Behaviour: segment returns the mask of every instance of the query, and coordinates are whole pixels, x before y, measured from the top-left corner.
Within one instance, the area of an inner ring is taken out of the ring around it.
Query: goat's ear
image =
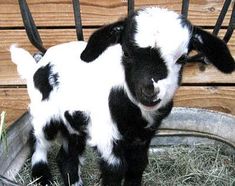
[[[94,60],[103,52],[110,46],[114,44],[119,43],[121,42],[121,38],[125,25],[125,21],[123,20],[121,21],[119,21],[112,24],[107,25],[99,29],[92,34],[89,39],[86,47],[82,53],[81,55],[81,59],[86,62],[90,62]]]
[[[233,58],[225,42],[219,38],[203,30],[198,27],[194,27],[191,41],[190,42],[192,49],[196,50],[204,54],[209,62],[211,63],[222,72],[225,73],[232,73],[235,69],[235,63]]]

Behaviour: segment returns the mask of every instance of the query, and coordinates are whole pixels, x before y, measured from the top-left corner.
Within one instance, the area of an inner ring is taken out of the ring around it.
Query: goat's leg
[[[102,182],[102,186],[120,186],[124,175],[124,170],[122,165],[114,165],[110,164],[106,161],[104,160],[100,160],[100,166]]]
[[[139,142],[133,145],[131,145],[125,149],[125,157],[127,165],[127,170],[125,175],[124,186],[141,186],[142,176],[145,169],[148,163],[148,152],[149,142],[145,143],[146,142],[140,142],[139,140]]]
[[[38,179],[37,182],[44,186],[44,185],[48,185],[51,183],[52,179],[47,160],[47,153],[50,146],[50,142],[49,141],[45,139],[44,135],[39,136],[35,136],[35,134],[33,134],[34,137],[33,141],[34,141],[32,158],[31,162],[32,166],[32,177]]]
[[[109,158],[105,157],[107,158],[102,157],[102,153],[100,153],[101,156],[99,164],[100,166],[101,175],[102,181],[102,186],[120,186],[124,177],[126,168],[125,160],[123,157],[123,151],[122,147],[121,142],[116,141],[114,144],[112,151]]]
[[[64,139],[63,144],[57,156],[57,162],[64,181],[65,186],[72,184],[76,186],[82,186],[83,184],[82,180],[80,176],[80,167],[81,163],[82,155],[85,149],[86,141],[86,133],[85,131],[88,120],[86,116],[82,112],[78,111],[70,112],[66,111],[65,114],[65,118],[70,125],[74,130],[78,132],[78,134],[69,134],[69,131],[63,132],[62,131]]]
[[[51,120],[40,118],[34,117],[33,121],[32,122],[34,127],[32,135],[34,139],[30,140],[34,142],[33,144],[32,165],[32,176],[33,178],[37,178],[39,183],[42,185],[48,185],[51,183],[52,179],[47,160],[47,154],[52,141],[55,139],[59,130],[61,125],[61,121],[59,120],[51,119]]]
[[[57,156],[57,160],[58,166],[62,175],[63,180],[65,185],[67,186],[72,185],[78,186],[82,186],[83,184],[80,174],[81,157],[85,149],[85,136],[81,136],[74,134],[70,136],[64,141],[64,142]]]

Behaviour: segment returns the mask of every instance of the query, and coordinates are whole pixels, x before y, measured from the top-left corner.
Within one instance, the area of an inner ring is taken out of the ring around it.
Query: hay
[[[196,146],[181,146],[170,148],[165,149],[164,153],[160,153],[156,156],[150,154],[149,161],[149,165],[144,175],[144,185],[154,185],[154,186],[158,185],[171,186],[178,185],[182,186],[195,185],[216,185],[220,186],[224,185],[231,185],[235,184],[235,156],[230,154],[221,146],[198,145]]]
[[[155,152],[151,152],[149,156],[149,165],[144,173],[143,182],[143,186],[171,186],[178,185],[182,186],[195,185],[210,185],[227,186],[235,184],[235,156],[225,151],[223,146],[202,145],[188,146],[164,147],[161,151]],[[89,186],[100,185],[100,174],[96,163],[97,157],[90,148],[85,154],[86,158],[83,168],[82,166],[82,177],[84,184]],[[49,154],[50,165],[55,182],[54,185],[57,186],[61,185],[62,181],[55,160],[55,149],[52,149],[53,153]],[[17,179],[18,182],[26,185],[32,182],[30,178],[30,160],[27,160]],[[33,183],[29,185],[36,186]]]
[[[82,179],[84,183],[84,185],[92,186],[99,185],[100,180],[99,169],[97,164],[96,161],[98,157],[97,156],[91,149],[87,149],[84,156],[86,158],[82,167]],[[48,154],[48,158],[49,166],[50,167],[53,178],[54,181],[53,186],[61,186],[63,182],[56,161],[56,154],[58,153],[60,146],[56,144],[55,144]],[[26,161],[20,172],[18,174],[15,180],[17,182],[24,185],[34,186],[38,186],[39,185],[35,184],[35,180],[31,180],[31,160],[30,158],[26,160]]]

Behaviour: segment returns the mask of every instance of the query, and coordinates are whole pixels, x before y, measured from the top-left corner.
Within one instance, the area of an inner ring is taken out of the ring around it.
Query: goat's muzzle
[[[156,105],[162,100],[158,98],[158,93],[159,95],[160,89],[158,87],[154,87],[151,83],[151,85],[142,87],[139,92],[140,92],[138,96],[139,102],[145,106],[150,107],[156,106]]]

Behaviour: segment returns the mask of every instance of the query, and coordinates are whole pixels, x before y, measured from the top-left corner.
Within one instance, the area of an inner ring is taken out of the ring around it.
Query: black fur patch
[[[145,129],[145,128],[148,124],[148,122],[144,119],[143,118],[140,109],[134,104],[130,101],[126,93],[125,93],[123,89],[119,88],[113,88],[110,93],[109,98],[109,105],[112,118],[117,124],[118,129],[121,134],[122,135],[124,140],[131,141],[132,141],[136,138],[139,138],[143,140],[146,140],[152,137],[153,133]]]
[[[29,133],[29,138],[28,142],[29,140],[30,152],[31,157],[32,156],[35,150],[36,138],[34,134],[34,129],[31,129]]]
[[[89,39],[88,43],[85,49],[82,53],[81,55],[81,59],[86,62],[90,62],[94,60],[108,47],[113,44],[120,42],[121,36],[121,34],[124,29],[125,21],[118,21],[118,22],[105,26],[93,33]]]
[[[122,175],[124,172],[124,179],[125,177],[124,185],[141,185],[142,175],[147,165],[148,161],[148,153],[149,145],[151,140],[154,135],[157,128],[153,130],[149,128],[145,128],[148,123],[142,116],[140,109],[130,101],[123,89],[119,88],[113,88],[109,96],[109,105],[112,118],[117,125],[118,129],[122,136],[122,140],[116,141],[113,146],[113,154],[117,157],[121,159],[123,172],[119,172],[118,175]],[[165,110],[163,107],[161,111],[162,115],[163,116],[156,119],[156,123],[159,125],[162,119],[167,115],[168,111],[165,112]]]
[[[144,146],[148,146],[158,127],[163,119],[169,115],[173,105],[173,101],[169,102],[166,106],[161,108],[156,111],[156,115],[154,119],[155,123],[154,124],[154,128],[145,128],[149,123],[143,118],[140,109],[136,105],[131,102],[126,94],[123,89],[119,88],[113,88],[109,96],[109,105],[112,118],[117,124],[118,129],[121,134],[124,137],[122,138],[123,142],[118,142],[117,144],[128,148],[133,147]],[[115,151],[119,153],[115,154],[120,157],[119,151],[120,147],[115,147],[119,150]]]
[[[143,95],[143,90],[147,92],[150,92],[150,95],[154,95],[154,88],[153,84],[152,79],[156,82],[163,79],[167,77],[168,73],[167,67],[165,63],[161,57],[159,52],[157,49],[153,49],[149,47],[147,48],[132,47],[132,52],[127,56],[123,56],[123,62],[125,70],[125,76],[127,84],[132,95],[135,99],[145,105],[151,105],[151,101],[154,100],[150,97],[152,96],[147,97]],[[129,50],[126,50],[127,54]],[[135,50],[133,50],[133,48],[135,48]],[[148,90],[152,90],[151,94],[151,91]]]
[[[180,86],[182,81],[183,67],[184,66],[182,66],[179,72],[178,81],[178,86]]]
[[[105,161],[101,159],[99,163],[101,172],[102,184],[102,186],[116,186],[121,185],[122,180],[125,174],[125,168],[122,164],[118,165],[114,165],[114,166],[109,164]]]
[[[69,157],[69,153],[68,155],[62,147],[61,148],[57,156],[57,160],[58,166],[63,178],[64,184],[67,186],[68,186],[70,182],[70,184],[73,184],[79,180],[78,169],[78,163],[79,165],[78,157],[75,158]]]
[[[86,128],[89,121],[89,119],[86,115],[86,114],[80,111],[74,111],[71,115],[67,110],[64,115],[65,115],[66,120],[68,121],[72,128],[79,132],[79,135],[76,136],[76,144],[75,141],[75,137],[73,137],[69,136],[70,143],[74,145],[72,145],[68,147],[72,149],[68,151],[73,151],[73,149],[72,147],[76,145],[76,150],[78,154],[82,154],[84,152],[86,144],[87,136]]]
[[[154,123],[150,128],[150,130],[152,130],[156,131],[160,125],[162,120],[167,117],[170,113],[173,107],[173,101],[168,102],[164,107],[163,107],[159,109],[157,114],[156,115],[154,119],[155,122]]]
[[[49,140],[54,140],[56,136],[58,133],[58,131],[62,129],[63,123],[62,121],[53,120],[52,119],[49,123],[44,126],[43,131],[46,139]]]
[[[39,180],[37,182],[41,184],[42,186],[46,185],[50,185],[52,182],[52,177],[47,163],[42,161],[40,161],[33,165],[32,170],[32,177],[35,178],[39,178]]]
[[[135,140],[133,143],[125,144],[124,149],[127,167],[125,178],[124,185],[136,185],[140,186],[141,184],[142,179],[142,175],[148,163],[148,152],[150,140],[142,141],[144,140],[138,139],[140,140]]]
[[[71,135],[67,138],[68,142],[68,149],[65,150],[62,146],[57,156],[57,160],[58,166],[62,175],[64,181],[64,185],[69,186],[69,183],[72,184],[79,181],[80,178],[78,168],[79,163],[80,165],[79,159],[79,155],[80,155],[84,152],[85,148],[85,142],[86,136]]]
[[[74,111],[71,115],[68,110],[64,114],[64,115],[66,119],[70,124],[72,128],[79,132],[84,131],[84,130],[87,125],[89,121],[89,119],[87,115],[83,112],[79,111]]]
[[[192,36],[191,42],[192,48],[197,50],[203,53],[210,62],[217,68],[221,71],[225,73],[232,73],[235,69],[235,63],[233,58],[225,42],[217,37],[203,30],[198,27],[194,27],[193,38]]]
[[[50,64],[46,64],[48,65],[39,68],[34,75],[34,77],[33,78],[35,87],[42,93],[42,100],[48,99],[51,91],[52,91],[54,87],[52,87],[58,85],[58,74],[51,74],[51,66]],[[53,86],[51,85],[50,82],[51,81],[52,83],[53,81]],[[49,81],[49,80],[50,77],[52,79]]]

